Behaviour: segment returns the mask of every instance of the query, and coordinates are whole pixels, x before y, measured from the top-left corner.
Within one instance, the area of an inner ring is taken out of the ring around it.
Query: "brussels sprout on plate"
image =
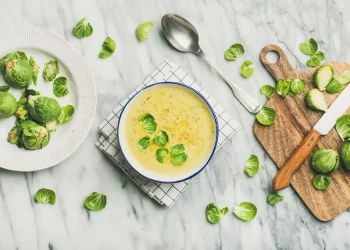
[[[11,94],[7,92],[0,92],[0,119],[5,118],[7,118],[11,116],[16,112],[17,106],[17,102],[14,96]]]
[[[49,97],[41,96],[29,96],[28,99],[28,107],[30,115],[33,119],[34,120],[41,124],[45,124],[52,121],[57,120],[60,115],[61,111],[61,107],[59,103],[54,99]]]
[[[20,59],[14,59],[12,60],[8,60],[5,64],[5,81],[11,86],[15,88],[22,88],[20,89],[28,88],[29,86],[32,82],[32,68],[28,62],[28,61]]]
[[[17,145],[20,149],[23,145],[22,144],[21,138],[21,134],[22,130],[21,130],[20,126],[15,126],[8,132],[8,136],[7,140],[9,143]]]
[[[32,81],[35,86],[37,82],[37,77],[39,72],[39,68],[40,69],[36,62],[33,58],[34,57],[30,57],[29,62],[29,63],[32,68]]]
[[[323,91],[325,90],[327,86],[333,78],[334,74],[334,72],[333,68],[329,65],[325,65],[321,66],[314,72],[313,77],[313,82],[314,82],[316,87],[321,91]]]
[[[17,107],[17,111],[16,109],[15,115],[18,119],[24,121],[24,120],[28,120],[29,118],[29,113],[28,109],[26,105],[19,102],[18,101]]]
[[[307,106],[311,109],[319,111],[326,111],[327,109],[327,105],[326,101],[322,92],[317,89],[311,89],[307,94],[305,97],[305,102]]]
[[[43,76],[46,82],[49,82],[54,80],[59,72],[59,66],[57,61],[56,60],[52,60],[46,63],[45,63],[43,71]]]
[[[53,83],[53,91],[55,95],[55,96],[60,97],[66,96],[69,92],[68,85],[68,80],[67,78],[62,76],[55,79]]]
[[[339,157],[337,152],[331,149],[326,149],[320,148],[322,149],[319,149],[313,154],[311,162],[311,166],[314,171],[321,174],[327,174],[331,173],[337,169],[339,165]]]
[[[143,42],[148,39],[150,33],[153,27],[153,22],[149,21],[150,22],[146,22],[139,25],[136,30],[136,36],[140,42]]]

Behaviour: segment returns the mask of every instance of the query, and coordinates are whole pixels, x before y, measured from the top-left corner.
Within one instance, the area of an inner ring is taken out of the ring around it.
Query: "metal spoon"
[[[232,90],[234,94],[237,98],[248,111],[252,113],[258,113],[261,109],[261,104],[255,99],[247,92],[243,89],[229,81],[213,64],[209,61],[204,53],[200,47],[198,42],[199,40],[198,34],[196,28],[189,22],[185,19],[177,15],[173,14],[168,14],[163,16],[161,22],[163,33],[165,37],[172,46],[176,49],[182,52],[190,52],[202,57],[210,66],[216,70],[219,75],[225,80]]]

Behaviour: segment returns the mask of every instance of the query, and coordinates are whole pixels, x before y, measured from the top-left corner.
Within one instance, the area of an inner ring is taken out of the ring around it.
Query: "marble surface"
[[[350,7],[350,2],[345,0],[275,1],[250,0],[246,1],[215,0],[179,1],[159,0],[148,1],[138,0],[95,0],[63,1],[49,0],[33,1],[15,0],[10,1],[0,0],[0,32],[20,27],[36,27],[48,30],[66,39],[83,54],[92,69],[96,82],[98,94],[98,106],[94,125],[86,140],[77,152],[66,161],[50,169],[33,173],[18,173],[0,170],[0,249],[56,249],[138,249],[248,249],[350,249],[350,218],[348,210],[330,222],[323,223],[313,217],[295,192],[290,188],[281,192],[285,197],[284,201],[272,208],[265,201],[277,168],[255,138],[252,131],[253,117],[238,102],[221,78],[201,60],[193,55],[176,52],[166,43],[160,33],[160,20],[163,14],[171,12],[185,16],[195,24],[200,34],[200,43],[209,58],[231,79],[249,91],[263,103],[266,99],[258,93],[261,85],[275,83],[259,61],[259,53],[262,47],[271,43],[279,44],[289,57],[293,66],[304,69],[307,57],[298,50],[299,44],[312,36],[318,41],[327,60],[339,60],[350,61],[350,41],[347,11]],[[244,126],[215,157],[208,168],[195,179],[192,184],[172,208],[162,207],[149,198],[130,182],[125,189],[120,188],[126,177],[93,145],[99,136],[97,126],[108,113],[127,95],[160,63],[168,57],[188,72],[230,112]],[[252,221],[247,223],[239,220],[230,213],[217,225],[210,225],[205,218],[205,206],[212,201],[230,208],[243,201],[251,201],[258,206],[258,216]],[[92,191],[104,192],[108,197],[108,204],[105,210],[100,212],[88,212],[83,206],[83,200]],[[85,16],[89,18],[95,29],[92,37],[81,40],[74,38],[71,31],[76,22]],[[243,172],[244,163],[251,153],[258,155],[266,169],[253,178],[248,178]],[[57,202],[55,206],[36,204],[33,198],[36,191],[44,186],[56,190]],[[97,58],[100,46],[107,34],[116,39],[117,50],[114,56],[106,61]],[[134,36],[135,28],[140,22],[154,20],[155,26],[148,41],[140,44]],[[237,62],[226,62],[222,54],[230,45],[237,42],[242,43],[247,51]],[[252,60],[256,67],[254,75],[248,79],[243,79],[239,73],[239,65],[246,59]]]

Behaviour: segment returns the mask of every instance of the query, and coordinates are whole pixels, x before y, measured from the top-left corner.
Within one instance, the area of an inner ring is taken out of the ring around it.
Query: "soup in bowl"
[[[118,127],[118,135],[120,147],[126,160],[133,169],[145,177],[152,180],[165,183],[171,183],[183,181],[193,177],[205,168],[214,154],[217,145],[218,133],[218,126],[214,111],[207,101],[200,93],[188,86],[179,83],[167,82],[163,82],[147,86],[131,98],[122,111],[120,117]]]

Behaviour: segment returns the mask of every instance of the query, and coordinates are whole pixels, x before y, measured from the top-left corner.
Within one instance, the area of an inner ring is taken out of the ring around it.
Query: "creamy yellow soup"
[[[126,139],[133,155],[143,167],[161,174],[183,174],[200,165],[205,164],[213,149],[216,137],[216,125],[211,111],[203,100],[191,90],[181,86],[170,84],[161,84],[154,87],[152,87],[142,92],[134,98],[127,113],[125,126],[126,128]],[[142,150],[138,144],[139,140],[145,136],[149,135],[153,139],[157,133],[162,130],[167,131],[170,136],[169,143],[165,146],[169,151],[162,164],[156,160],[156,152],[160,147],[152,141],[150,145],[146,150]],[[174,165],[171,160],[171,147],[177,144],[184,144],[189,158],[181,165]],[[155,132],[151,134],[145,130],[139,118],[146,113],[152,114],[157,122],[157,128]]]

